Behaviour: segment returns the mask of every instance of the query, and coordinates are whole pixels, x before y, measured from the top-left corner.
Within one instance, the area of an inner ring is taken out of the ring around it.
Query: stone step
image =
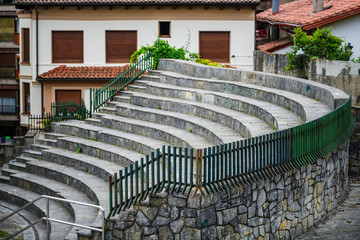
[[[3,168],[1,171],[1,176],[12,176],[10,175],[15,174],[19,172],[19,171],[12,169],[7,168]],[[10,181],[10,178],[9,179]]]
[[[56,147],[57,142],[56,139],[38,138],[40,139],[37,139],[37,143],[40,145],[52,147]]]
[[[156,70],[149,70],[148,73],[148,75],[141,76],[143,77],[141,78],[148,76],[159,76],[162,71]]]
[[[101,125],[101,121],[100,119],[92,118],[87,118],[85,121],[87,124],[95,126],[99,126]]]
[[[42,150],[50,148],[49,146],[45,145],[43,145],[39,143],[40,144],[32,144],[30,147],[31,150],[37,151],[41,152]]]
[[[19,207],[21,207],[26,204],[41,196],[34,192],[29,191],[25,189],[12,185],[0,183],[0,200],[14,204]],[[68,221],[72,220],[70,216],[64,208],[58,203],[54,201],[49,201],[49,211],[50,217],[62,220]],[[51,228],[51,232],[50,239],[64,239],[72,228],[69,226],[57,223],[51,222],[50,224]],[[26,209],[38,218],[46,216],[46,203],[45,199],[41,199]],[[35,226],[36,230],[38,228]]]
[[[15,161],[11,161],[13,162],[9,162],[9,168],[14,170],[23,171],[26,169],[26,164],[24,163],[17,162]]]
[[[211,121],[216,122],[231,128],[246,138],[262,135],[274,132],[273,128],[271,127],[265,122],[258,118],[241,112],[207,103],[202,103],[194,101],[156,96],[143,93],[134,93],[131,97],[131,103],[140,106],[154,108],[159,107],[163,110],[177,112],[190,115],[194,115]]]
[[[82,153],[85,154],[102,159],[116,163],[122,166],[127,166],[137,160],[144,156],[143,154],[127,149],[112,145],[101,142],[98,139],[94,138],[91,140],[86,139],[73,136],[69,136],[67,137],[60,138],[59,137],[57,147],[77,152],[76,154]]]
[[[21,155],[17,157],[16,156],[16,160],[15,158],[16,162],[24,163],[28,163],[27,162],[32,160],[34,158],[23,156],[25,155]]]
[[[165,145],[168,143],[143,136],[142,136],[126,132],[98,126],[87,124],[83,121],[77,121],[69,121],[57,123],[54,126],[54,131],[64,133],[69,133],[69,135],[90,139],[94,138],[103,143],[106,143],[118,146],[123,148],[130,149],[137,152],[147,154],[159,148],[161,149],[163,145]],[[97,121],[101,124],[101,119]]]
[[[2,222],[2,224],[6,224],[5,222],[7,221],[11,222],[15,222],[17,226],[19,229],[23,229],[29,225],[29,223],[35,222],[39,218],[33,214],[25,209],[14,215],[4,222]],[[24,240],[45,240],[46,238],[46,226],[44,222],[40,222],[31,228],[24,231],[21,236],[22,236]],[[18,209],[19,207],[13,204],[0,200],[0,219],[10,214]],[[18,235],[19,239],[20,235]]]
[[[3,183],[8,184],[10,180],[10,178],[11,177],[7,176],[0,175],[0,183]]]
[[[250,115],[255,116],[261,119],[278,130],[286,129],[303,123],[302,118],[295,113],[285,108],[265,101],[223,92],[208,91],[199,89],[182,87],[162,83],[138,80],[135,84],[142,84],[147,87],[145,92],[152,95],[188,100],[212,104],[226,108],[246,113]]]
[[[94,114],[93,117],[101,119],[101,125],[126,132],[132,133],[144,136],[166,142],[171,145],[181,147],[187,147],[194,148],[198,149],[210,146],[211,144],[208,140],[202,137],[189,132],[185,130],[173,127],[145,121],[134,119],[118,116],[111,114]]]
[[[145,87],[137,85],[128,85],[127,88],[127,90],[134,91],[144,91],[145,89]]]
[[[41,159],[42,155],[40,151],[30,150],[24,150],[22,156],[27,157],[38,159]]]
[[[92,174],[104,180],[104,181],[108,181],[109,175],[113,175],[114,173],[123,168],[123,167],[115,163],[104,160],[97,158],[84,154],[74,154],[74,152],[68,150],[57,148],[51,148],[53,149],[44,150],[42,153],[44,158],[47,161],[73,168],[82,171],[86,173]]]
[[[114,96],[114,100],[115,98],[117,102],[131,103],[129,102],[131,102],[131,98],[129,96],[125,96],[121,95],[119,96]]]
[[[116,103],[116,114],[127,117],[140,120],[152,122],[175,127],[188,130],[188,131],[203,137],[207,139],[214,144],[219,144],[232,142],[237,141],[243,139],[241,134],[221,124],[208,120],[198,117],[185,114],[171,112],[162,110],[143,107],[137,106],[130,104],[120,103]]]
[[[67,135],[51,132],[45,132],[44,134],[44,138],[47,139],[55,140],[61,137],[63,137]]]
[[[22,173],[17,173],[11,176],[10,183],[15,186],[20,187],[33,192],[43,195],[47,195],[57,197],[89,204],[94,204],[85,194],[80,192],[72,187],[54,180],[42,177],[37,175],[24,172],[20,172]],[[98,214],[98,210],[94,208],[90,208],[85,206],[63,202],[58,203],[67,211],[70,216],[72,222],[79,224],[86,225],[91,225],[94,221]],[[75,229],[73,229],[71,234],[75,236]]]
[[[197,78],[173,72],[163,72],[158,80],[162,83],[174,85],[182,87],[194,88],[212,91],[230,93],[253,98],[264,101],[270,102],[295,112],[300,116],[307,121],[310,121],[318,118],[323,115],[327,114],[331,111],[331,107],[323,103],[310,98],[303,95],[288,91],[253,84],[241,82],[208,79],[202,78]]]

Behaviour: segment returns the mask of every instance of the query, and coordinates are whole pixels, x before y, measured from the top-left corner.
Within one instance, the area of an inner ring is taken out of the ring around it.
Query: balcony
[[[1,67],[0,65],[0,79],[9,78],[14,79],[18,79],[18,72],[15,67]]]

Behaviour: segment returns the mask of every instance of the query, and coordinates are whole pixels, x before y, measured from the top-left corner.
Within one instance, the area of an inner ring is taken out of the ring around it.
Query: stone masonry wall
[[[298,169],[280,174],[273,178],[214,194],[208,195],[202,195],[193,191],[190,195],[161,193],[151,197],[148,201],[137,204],[131,209],[124,211],[119,215],[107,221],[107,228],[106,239],[179,239],[184,240],[199,239],[293,239],[315,225],[334,212],[343,200],[346,193],[349,155],[349,142],[347,142],[331,153],[313,163]]]
[[[355,127],[354,132],[352,135],[350,139],[349,156],[349,175],[356,177],[360,177],[360,107],[358,106],[352,106],[352,114],[355,120]]]

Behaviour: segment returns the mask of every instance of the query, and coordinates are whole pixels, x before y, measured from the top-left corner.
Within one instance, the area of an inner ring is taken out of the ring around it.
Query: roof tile
[[[78,79],[89,80],[107,80],[112,79],[119,75],[123,69],[125,69],[129,65],[124,66],[120,66],[98,67],[89,67],[85,66],[77,67],[69,67],[65,65],[62,65],[40,75],[39,78],[46,80],[68,80],[75,79],[80,80]]]
[[[286,4],[280,5],[279,12],[275,14],[272,13],[272,9],[269,9],[261,13],[257,14],[257,19],[261,21],[265,21],[276,22],[280,24],[292,24],[297,25],[300,27],[304,27],[314,25],[314,28],[319,26],[315,24],[324,21],[324,25],[330,22],[335,21],[348,16],[360,13],[360,0],[324,0],[324,7],[330,7],[330,8],[313,14],[313,0],[299,0]]]

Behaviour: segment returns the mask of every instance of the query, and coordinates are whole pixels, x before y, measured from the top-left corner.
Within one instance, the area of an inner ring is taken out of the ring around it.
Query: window
[[[83,31],[52,31],[52,51],[53,63],[83,63]]]
[[[14,38],[15,28],[15,22],[14,17],[1,17],[0,20],[0,30],[1,28],[0,35],[0,42],[13,42]],[[0,1],[1,3],[1,0]]]
[[[29,29],[27,28],[23,28],[22,31],[22,62],[25,63],[30,63],[30,42]]]
[[[23,109],[23,113],[30,113],[30,84],[28,83],[23,83],[23,104],[24,102]]]
[[[170,22],[159,22],[159,37],[170,37]]]
[[[106,31],[106,62],[109,63],[116,63],[129,62],[131,56],[137,49],[137,32],[135,31]]]
[[[0,113],[16,113],[16,98],[14,97],[0,97]]]

